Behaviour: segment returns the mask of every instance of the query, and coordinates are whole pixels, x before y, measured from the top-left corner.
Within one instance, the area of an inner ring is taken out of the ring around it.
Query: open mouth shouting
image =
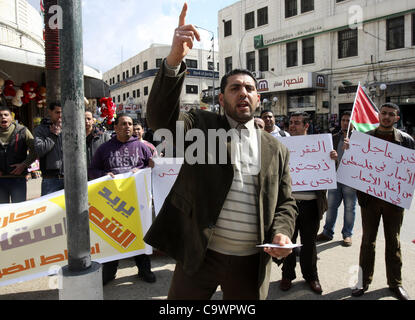
[[[6,129],[10,126],[11,122],[7,119],[6,118],[2,118],[0,121],[0,126],[2,129]]]
[[[242,112],[249,112],[251,111],[251,107],[249,103],[246,101],[242,101],[237,104],[237,110],[241,111]]]

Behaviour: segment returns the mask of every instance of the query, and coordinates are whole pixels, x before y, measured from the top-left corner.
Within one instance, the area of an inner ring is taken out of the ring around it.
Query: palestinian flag
[[[351,117],[351,122],[357,131],[362,132],[367,132],[376,128],[379,126],[379,120],[377,108],[371,100],[366,94],[359,83],[358,89],[356,94],[356,98]]]

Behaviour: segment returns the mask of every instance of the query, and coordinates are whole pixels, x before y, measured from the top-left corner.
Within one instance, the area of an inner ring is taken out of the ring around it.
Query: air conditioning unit
[[[253,72],[253,73],[256,79],[264,79],[264,73],[261,71],[257,71]]]

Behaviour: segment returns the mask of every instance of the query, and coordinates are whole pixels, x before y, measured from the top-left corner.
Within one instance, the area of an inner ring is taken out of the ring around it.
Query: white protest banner
[[[350,142],[350,149],[345,151],[338,170],[338,181],[344,184],[368,194],[403,208],[410,209],[415,187],[415,151],[363,133],[355,131],[352,136]]]
[[[153,158],[154,163],[155,161],[155,166],[152,171],[153,190],[153,194],[155,213],[157,216],[164,202],[175,182],[185,159],[181,158]]]
[[[318,190],[337,189],[336,170],[335,161],[330,158],[330,153],[333,149],[332,138],[331,134],[323,134],[319,135],[308,135],[288,137],[277,137],[290,151],[290,173],[292,180],[292,191],[305,191]]]
[[[68,255],[67,249],[65,197],[63,191],[55,193],[35,200],[17,204],[4,205],[0,207],[0,286],[8,285],[18,282],[30,280],[47,275],[56,274],[60,267],[67,265]],[[88,187],[91,251],[91,259],[101,263],[126,258],[140,254],[152,254],[152,248],[144,243],[143,237],[152,223],[151,212],[151,169],[144,169],[133,175],[132,173],[117,176],[113,179],[107,176],[89,183]]]

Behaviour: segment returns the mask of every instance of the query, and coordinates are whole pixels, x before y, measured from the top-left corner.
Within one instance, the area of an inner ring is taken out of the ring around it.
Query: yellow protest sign
[[[50,274],[55,274],[59,268],[66,265],[68,258],[66,235],[67,231],[64,191],[21,204],[0,205],[0,286],[32,279]],[[88,190],[90,225],[91,259],[101,263],[133,256],[140,254],[151,254],[153,249],[144,243],[143,236],[150,226],[152,221],[151,212],[151,195],[148,187],[151,183],[151,169],[144,169],[133,175],[131,174],[120,175],[113,179],[106,177],[89,183]]]

